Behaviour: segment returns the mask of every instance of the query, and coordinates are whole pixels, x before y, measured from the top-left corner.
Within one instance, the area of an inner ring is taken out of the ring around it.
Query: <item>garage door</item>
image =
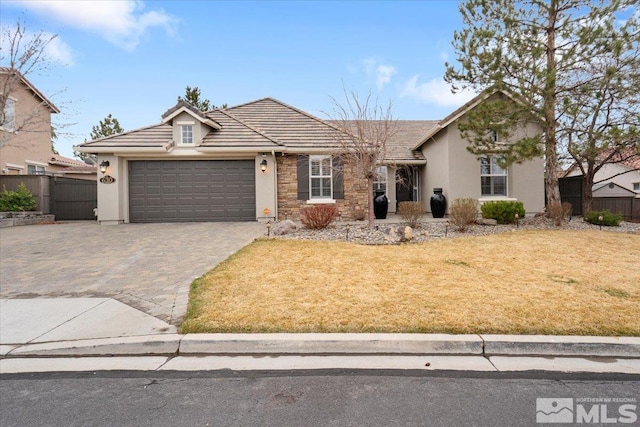
[[[178,222],[201,221],[246,221],[255,220],[255,164],[253,160],[216,160],[212,161],[129,161],[129,194],[130,222]]]

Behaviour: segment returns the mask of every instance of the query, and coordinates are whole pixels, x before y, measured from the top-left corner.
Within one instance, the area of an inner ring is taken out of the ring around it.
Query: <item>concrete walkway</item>
[[[117,301],[105,298],[28,299],[0,300],[0,373],[114,370],[264,370],[369,369],[501,371],[527,371],[531,370],[640,374],[640,337],[521,336],[489,335],[399,334],[178,334],[175,327]]]
[[[0,298],[7,299],[45,297],[110,297],[173,325],[179,325],[186,313],[190,283],[265,232],[265,226],[255,222],[233,223],[125,224],[115,226],[101,226],[89,220],[54,224],[4,228],[0,230]]]

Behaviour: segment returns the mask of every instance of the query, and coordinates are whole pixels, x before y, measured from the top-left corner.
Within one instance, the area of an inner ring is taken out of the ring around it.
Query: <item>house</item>
[[[59,113],[59,109],[38,90],[33,84],[17,71],[4,67],[0,67],[0,96],[6,96],[6,100],[0,121],[0,174],[5,175],[55,175],[83,179],[96,180],[97,167],[53,153],[52,148],[52,132],[51,115]]]
[[[333,124],[272,98],[266,98],[236,106],[202,113],[183,101],[165,112],[159,124],[87,142],[75,148],[79,151],[97,155],[101,170],[98,186],[98,221],[103,224],[135,222],[212,221],[238,221],[298,219],[302,207],[315,204],[336,204],[342,219],[361,218],[368,207],[366,183],[354,177],[353,170],[334,155],[340,148],[337,137],[340,130]],[[543,159],[513,165],[503,171],[491,157],[480,160],[466,150],[467,143],[460,138],[456,124],[478,103],[487,100],[483,94],[441,121],[398,121],[398,131],[388,143],[386,159],[380,166],[375,188],[385,190],[390,200],[390,211],[395,211],[398,202],[408,200],[421,201],[428,213],[432,187],[441,187],[449,200],[461,197],[471,197],[482,200],[522,200],[528,212],[540,212],[544,207]],[[533,123],[527,132],[540,132]]]
[[[635,197],[640,197],[640,156],[630,148],[619,153],[615,154],[610,163],[605,164],[594,176],[593,197],[599,197],[596,193],[598,189],[602,188],[604,184],[612,183],[635,194]],[[582,176],[581,171],[577,164],[573,164],[563,175],[564,178]]]

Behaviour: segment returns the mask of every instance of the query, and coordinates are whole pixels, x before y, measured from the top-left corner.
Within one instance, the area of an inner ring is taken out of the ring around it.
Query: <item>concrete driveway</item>
[[[254,222],[236,223],[124,224],[116,226],[101,226],[94,222],[68,222],[56,224],[13,227],[0,229],[0,298],[71,297],[111,297],[171,324],[179,325],[186,313],[190,283],[197,278],[265,232],[265,226]]]

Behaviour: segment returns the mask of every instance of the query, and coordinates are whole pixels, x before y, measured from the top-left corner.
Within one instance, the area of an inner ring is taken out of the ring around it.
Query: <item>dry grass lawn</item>
[[[520,232],[482,237],[460,238],[394,246],[368,246],[339,242],[279,240],[258,240],[242,250],[192,284],[188,314],[181,332],[382,332],[610,335],[640,336],[640,236],[613,232],[552,230]]]

